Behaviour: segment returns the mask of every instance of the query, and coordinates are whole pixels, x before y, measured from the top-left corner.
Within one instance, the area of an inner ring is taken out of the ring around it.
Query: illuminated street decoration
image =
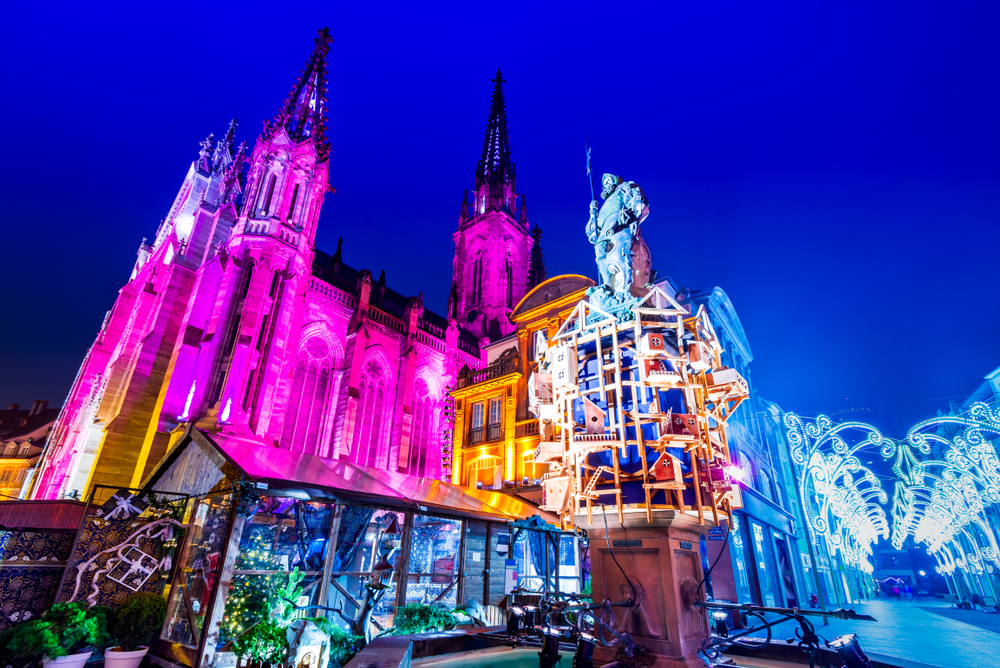
[[[892,506],[893,526],[892,543],[899,550],[910,535],[937,559],[939,573],[950,574],[958,568],[978,576],[988,571],[988,564],[1000,569],[1000,554],[995,527],[1000,509],[1000,462],[996,445],[988,439],[1000,437],[1000,412],[983,403],[974,403],[966,414],[939,416],[919,423],[910,429],[905,441],[884,441],[882,451],[883,458],[893,459],[893,469],[898,479]]]
[[[787,413],[784,417],[807,523],[815,533],[824,537],[833,548],[840,551],[845,562],[855,565],[865,572],[871,572],[872,545],[882,538],[888,539],[891,534],[883,505],[889,500],[874,472],[861,465],[856,453],[872,446],[882,449],[887,439],[873,426],[857,422],[833,423],[828,416],[821,416],[813,421],[807,421],[792,413]]]

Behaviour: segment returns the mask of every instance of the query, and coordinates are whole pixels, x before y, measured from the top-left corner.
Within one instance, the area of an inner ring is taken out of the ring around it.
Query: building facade
[[[33,486],[32,498],[49,499],[85,495],[97,484],[136,488],[160,461],[189,423],[216,436],[372,466],[391,471],[436,478],[447,474],[450,459],[442,462],[442,442],[451,438],[442,407],[462,368],[478,369],[487,362],[479,338],[501,336],[511,330],[507,316],[532,283],[544,277],[537,230],[529,231],[524,197],[516,195],[501,79],[497,74],[473,201],[464,202],[455,239],[454,281],[446,318],[426,308],[421,295],[405,297],[365,270],[344,263],[341,243],[332,256],[314,248],[322,202],[334,191],[327,182],[331,148],[326,136],[326,63],[331,39],[325,30],[278,114],[266,122],[251,151],[236,142],[236,121],[220,141],[206,138],[153,242],[140,244],[136,264],[81,366],[49,442]]]
[[[488,489],[509,489],[535,503],[541,502],[540,480],[548,470],[548,465],[534,464],[534,453],[540,441],[538,418],[529,413],[527,379],[535,364],[534,343],[539,331],[547,338],[555,335],[576,304],[585,297],[586,289],[596,284],[585,276],[564,275],[544,281],[533,289],[515,306],[508,320],[512,333],[485,346],[488,365],[480,370],[469,369],[459,374],[456,388],[453,393],[455,422],[452,475],[452,483]]]
[[[22,498],[23,490],[29,486],[46,439],[57,417],[58,409],[48,407],[49,401],[36,400],[29,409],[21,409],[19,404],[9,404],[6,410],[0,410],[0,501],[11,499]]]

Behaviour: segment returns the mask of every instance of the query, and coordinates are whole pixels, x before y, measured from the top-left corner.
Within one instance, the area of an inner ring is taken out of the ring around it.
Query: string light
[[[858,422],[846,422],[835,424],[825,414],[808,423],[792,412],[784,415],[793,463],[796,469],[806,521],[816,534],[824,536],[833,549],[840,552],[844,561],[867,573],[872,573],[872,545],[882,538],[890,538],[889,523],[883,506],[889,499],[875,474],[860,463],[856,453],[872,446],[882,449],[887,439],[873,426]],[[844,438],[848,435],[856,437],[852,445]]]
[[[893,460],[893,469],[899,481],[893,499],[893,545],[899,550],[910,536],[937,560],[937,572],[950,575],[958,568],[975,575],[987,573],[987,562],[1000,569],[1000,551],[996,530],[997,520],[988,516],[1000,503],[1000,459],[996,445],[986,438],[1000,436],[1000,409],[992,409],[985,403],[975,402],[964,415],[944,415],[920,422],[910,429],[905,440],[888,442],[882,450],[883,457]]]

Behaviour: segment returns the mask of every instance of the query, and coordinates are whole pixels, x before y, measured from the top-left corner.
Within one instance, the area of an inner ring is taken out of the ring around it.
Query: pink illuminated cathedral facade
[[[445,318],[424,307],[422,296],[404,297],[365,270],[355,270],[343,261],[341,244],[333,255],[315,249],[316,226],[324,199],[333,192],[328,183],[330,148],[326,135],[326,62],[331,40],[325,29],[297,82],[275,118],[266,122],[251,152],[235,142],[236,121],[220,141],[206,138],[153,242],[140,245],[137,262],[83,362],[32,481],[32,498],[53,499],[85,493],[96,484],[137,487],[189,424],[212,433],[216,439],[238,439],[258,448],[281,448],[434,479],[447,475],[448,422],[444,410],[447,394],[462,367],[479,368],[485,364],[484,342],[512,332],[509,313],[529,289],[545,278],[537,227],[530,231],[524,197],[517,194],[508,138],[501,77],[498,71],[473,198],[463,200],[455,241],[454,278]]]

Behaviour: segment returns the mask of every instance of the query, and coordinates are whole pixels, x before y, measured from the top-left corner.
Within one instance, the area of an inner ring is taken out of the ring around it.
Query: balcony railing
[[[531,420],[515,424],[515,437],[520,438],[530,436],[534,436],[539,434],[539,420]]]
[[[487,441],[491,442],[501,440],[503,439],[503,429],[501,424],[497,423],[498,424],[491,424],[487,426]]]
[[[498,378],[519,371],[519,361],[518,357],[511,355],[512,356],[502,357],[481,370],[476,371],[470,369],[459,374],[458,381],[458,390],[469,386]]]
[[[482,427],[470,429],[468,441],[470,445],[474,445],[483,442],[484,438],[484,431]]]

